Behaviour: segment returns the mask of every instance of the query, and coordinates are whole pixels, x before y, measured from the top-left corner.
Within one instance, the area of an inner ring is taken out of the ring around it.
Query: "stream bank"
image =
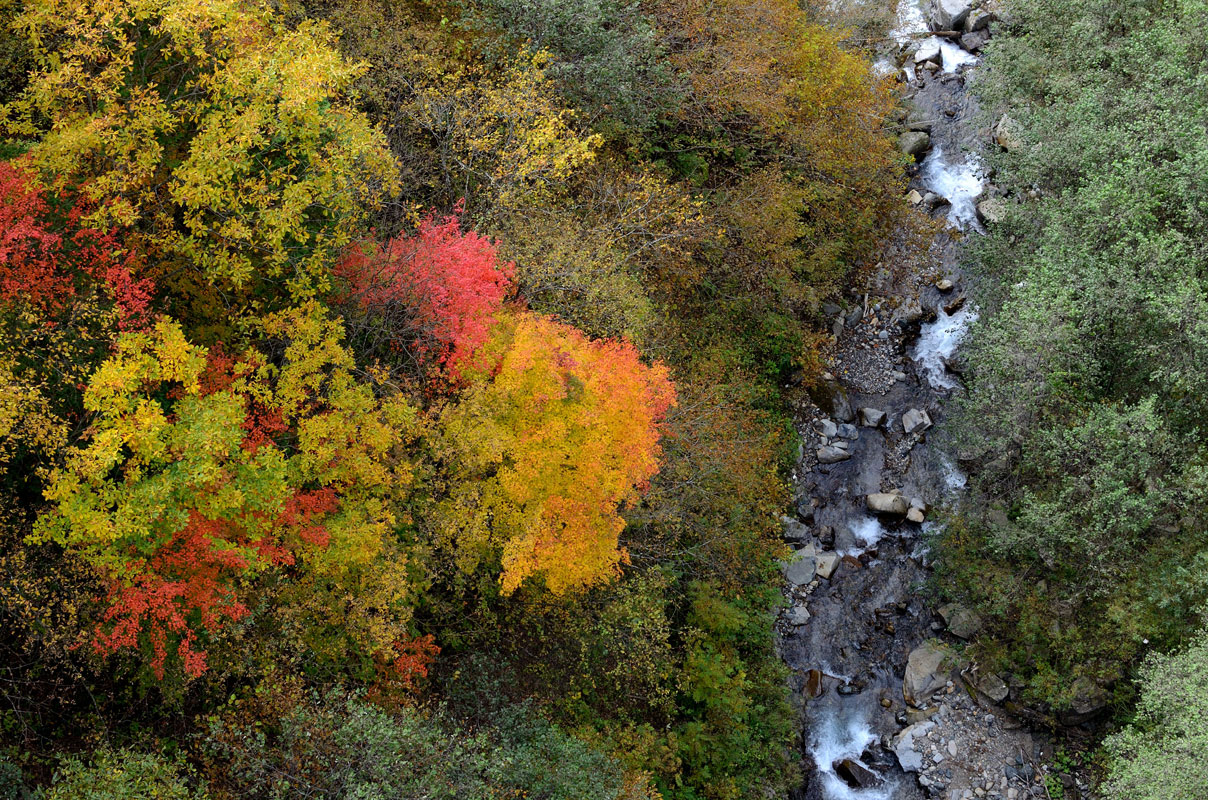
[[[906,200],[945,223],[922,255],[904,246],[893,250],[846,307],[826,306],[835,340],[823,386],[797,401],[795,418],[804,446],[794,474],[797,515],[783,520],[785,536],[797,553],[783,568],[789,605],[777,626],[779,650],[792,671],[791,688],[800,710],[804,781],[792,800],[889,800],[1046,797],[1042,781],[1043,743],[1000,707],[1009,689],[996,675],[983,675],[961,655],[961,644],[976,633],[979,622],[970,611],[953,605],[933,609],[921,591],[930,569],[924,536],[936,508],[956,502],[966,480],[942,445],[946,404],[960,388],[958,344],[977,311],[966,299],[967,278],[959,268],[961,237],[979,233],[992,205],[976,153],[987,137],[974,130],[975,101],[965,90],[965,77],[978,63],[977,53],[993,33],[994,14],[959,0],[901,0],[891,48],[876,66],[886,74],[896,72],[911,107],[899,145],[919,161]]]

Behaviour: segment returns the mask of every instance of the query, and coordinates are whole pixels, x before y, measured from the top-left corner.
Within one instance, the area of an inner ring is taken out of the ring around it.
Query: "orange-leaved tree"
[[[142,648],[155,675],[163,677],[166,660],[174,653],[187,676],[198,677],[207,667],[203,640],[250,613],[245,595],[257,575],[276,569],[299,581],[317,573],[324,583],[339,587],[345,614],[361,572],[376,568],[387,550],[396,497],[410,485],[410,465],[395,452],[413,425],[414,412],[401,401],[375,398],[371,388],[354,380],[352,358],[338,340],[338,323],[329,319],[313,304],[268,318],[264,323],[268,354],[251,351],[234,358],[217,347],[209,351],[188,342],[177,323],[164,319],[147,332],[122,334],[115,351],[91,377],[83,401],[93,420],[84,441],[54,475],[45,497],[54,505],[38,519],[32,541],[57,541],[109,577],[109,598],[93,644],[104,655],[126,648]],[[392,648],[398,632],[368,631],[365,650]],[[374,607],[405,600],[405,586],[393,586],[394,597],[371,599]]]
[[[661,421],[676,397],[665,366],[643,364],[634,346],[622,340],[593,340],[565,324],[533,313],[519,313],[500,319],[487,350],[499,360],[491,375],[482,375],[442,417],[455,484],[442,515],[462,558],[462,568],[473,568],[486,552],[497,552],[502,562],[501,589],[510,594],[529,578],[540,577],[555,595],[607,579],[625,557],[617,542],[625,523],[618,511],[637,500],[659,468]]]

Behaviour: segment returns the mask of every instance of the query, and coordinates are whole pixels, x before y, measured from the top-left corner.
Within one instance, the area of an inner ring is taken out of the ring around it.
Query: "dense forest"
[[[886,127],[894,101],[862,56],[792,1],[557,2],[553,0],[261,2],[226,0],[34,0],[4,4],[0,213],[3,540],[0,609],[5,798],[55,780],[46,797],[747,797],[784,787],[792,771],[790,713],[770,626],[779,598],[780,513],[788,501],[783,472],[797,448],[777,387],[817,372],[816,306],[874,256],[900,209],[901,161]]]
[[[724,800],[786,796],[800,784],[800,724],[774,627],[783,606],[784,515],[798,514],[791,482],[804,445],[790,403],[829,380],[832,303],[848,306],[892,248],[912,247],[937,225],[905,197],[917,166],[898,138],[907,116],[895,74],[873,66],[894,5],[782,0],[0,0],[0,799],[489,798]],[[1208,7],[1203,0],[1008,0],[970,88],[978,96],[999,214],[964,250],[980,310],[948,429],[971,488],[933,530],[933,599],[963,603],[986,622],[967,655],[1012,680],[1012,710],[1064,737],[1109,800],[1208,798],[1208,433],[1208,227]]]

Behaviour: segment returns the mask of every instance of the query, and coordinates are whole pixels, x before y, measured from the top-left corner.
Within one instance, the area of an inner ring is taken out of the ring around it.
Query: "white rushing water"
[[[949,316],[941,307],[935,321],[922,326],[919,337],[911,353],[911,357],[920,364],[931,386],[938,389],[952,389],[957,387],[957,381],[947,370],[943,361],[953,355],[967,331],[970,324],[977,319],[976,309],[968,303]]]
[[[951,164],[945,158],[943,148],[936,144],[921,165],[921,176],[926,188],[945,198],[950,203],[947,215],[949,222],[961,229],[970,228],[981,231],[976,208],[976,200],[982,193],[984,181],[980,160],[970,154],[963,163]]]
[[[876,744],[877,738],[863,716],[852,716],[822,715],[812,733],[812,755],[822,781],[823,796],[829,800],[891,800],[896,786],[891,783],[868,789],[853,789],[834,772],[833,765],[835,761],[845,758],[858,760],[865,749]]]
[[[874,547],[886,533],[884,526],[876,518],[869,516],[851,524],[851,529],[861,548],[850,554],[857,555],[864,550]]]

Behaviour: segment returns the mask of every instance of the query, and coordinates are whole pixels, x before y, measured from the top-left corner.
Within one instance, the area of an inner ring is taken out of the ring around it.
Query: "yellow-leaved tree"
[[[396,168],[381,135],[349,103],[345,93],[363,69],[340,56],[332,30],[320,22],[287,26],[273,4],[254,0],[31,0],[14,25],[29,40],[37,66],[21,96],[0,110],[7,133],[34,141],[28,156],[44,183],[53,188],[79,191],[95,208],[85,222],[104,231],[118,225],[133,226],[135,249],[157,259],[167,275],[173,263],[191,266],[209,282],[235,288],[258,282],[285,283],[294,299],[310,296],[326,288],[332,256],[349,242],[367,209],[397,184]]]
[[[32,541],[56,541],[108,577],[108,604],[93,643],[103,655],[125,648],[143,648],[152,669],[162,677],[167,658],[177,656],[186,675],[197,676],[206,668],[205,640],[252,612],[255,577],[273,571],[285,578],[268,603],[305,644],[323,656],[346,658],[348,648],[370,655],[389,650],[404,637],[412,599],[404,576],[405,553],[396,552],[390,533],[398,522],[396,511],[412,485],[412,465],[399,454],[416,429],[415,411],[400,398],[377,398],[371,386],[357,381],[352,357],[340,340],[343,328],[313,303],[266,318],[261,350],[235,355],[190,344],[177,324],[164,318],[147,332],[121,334],[114,353],[90,377],[83,402],[92,420],[83,440],[53,475],[45,496],[53,505],[38,519]]]
[[[501,589],[510,594],[529,578],[540,577],[551,592],[559,594],[608,579],[625,556],[617,541],[625,524],[619,509],[637,500],[659,468],[661,421],[676,397],[665,366],[642,364],[634,347],[626,341],[591,340],[573,328],[541,315],[521,313],[499,320],[489,349],[498,359],[495,370],[470,387],[461,401],[446,411],[441,420],[450,451],[454,488],[441,516],[461,554],[463,568],[471,569],[489,552],[499,552],[502,563]]]

